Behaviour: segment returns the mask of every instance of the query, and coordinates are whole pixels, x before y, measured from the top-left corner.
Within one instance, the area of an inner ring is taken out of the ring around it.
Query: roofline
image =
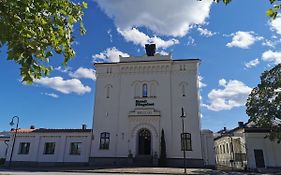
[[[173,62],[188,61],[192,62],[196,61],[201,62],[201,59],[178,59],[176,60],[156,60],[142,61],[143,60],[139,61],[132,61],[116,62],[108,62],[98,63],[94,63],[94,67],[96,65],[106,65],[115,64],[130,63],[140,63],[155,62]]]
[[[40,128],[36,129],[24,132],[24,129],[22,133],[20,129],[17,132],[17,134],[36,133],[88,133],[92,132],[92,129],[51,129]],[[13,135],[15,132],[16,131],[12,131]]]

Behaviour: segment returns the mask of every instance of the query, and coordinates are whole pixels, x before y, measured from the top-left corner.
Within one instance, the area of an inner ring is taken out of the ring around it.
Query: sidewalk
[[[49,172],[52,174],[60,173],[67,174],[75,173],[80,174],[162,174],[175,175],[184,174],[184,169],[182,168],[160,167],[140,167],[118,168],[104,168],[82,167],[76,167],[50,168],[44,167],[46,168],[32,168],[28,167],[30,168],[24,168],[4,169],[0,169],[0,175],[1,173],[18,172],[31,172],[40,174],[40,172]],[[207,169],[199,168],[187,168],[187,174],[192,175],[237,175],[252,174],[252,173],[234,172],[226,172],[218,170]],[[254,174],[259,174],[257,173],[253,173]]]

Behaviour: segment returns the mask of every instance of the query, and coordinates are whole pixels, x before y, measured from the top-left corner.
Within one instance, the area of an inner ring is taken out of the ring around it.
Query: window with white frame
[[[148,87],[146,83],[144,83],[143,86],[142,93],[142,97],[148,97]]]
[[[108,150],[109,149],[110,137],[110,133],[104,132],[100,134],[100,149],[103,150]]]
[[[29,154],[30,144],[29,142],[21,142],[19,146],[19,150],[18,154]]]
[[[74,142],[70,143],[70,155],[80,155],[81,153],[81,142]]]
[[[49,155],[54,154],[55,150],[55,142],[46,142],[45,145],[44,150],[44,154],[45,154]]]

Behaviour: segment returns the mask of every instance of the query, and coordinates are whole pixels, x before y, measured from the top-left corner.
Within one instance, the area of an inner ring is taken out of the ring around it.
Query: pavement
[[[120,174],[131,175],[136,174],[143,175],[156,174],[156,175],[160,174],[175,175],[184,174],[183,168],[176,168],[144,167],[117,168],[98,168],[94,169],[89,167],[81,168],[65,167],[63,168],[26,168],[6,169],[0,168],[0,175],[91,175],[102,174],[100,175]],[[257,174],[270,175],[272,174],[277,175],[277,174],[281,175],[281,173],[258,173],[236,172],[234,171],[230,172],[219,170],[206,169],[196,168],[187,168],[187,173],[185,174],[198,175],[252,175]]]

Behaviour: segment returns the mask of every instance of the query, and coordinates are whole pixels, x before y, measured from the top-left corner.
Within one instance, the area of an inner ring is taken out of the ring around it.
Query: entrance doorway
[[[138,138],[138,151],[139,155],[150,155],[151,153],[151,134],[149,130],[147,129],[142,129],[139,131]]]
[[[264,158],[263,151],[264,150],[259,149],[255,149],[254,152],[256,164],[257,169],[258,168],[264,168],[265,166]]]

